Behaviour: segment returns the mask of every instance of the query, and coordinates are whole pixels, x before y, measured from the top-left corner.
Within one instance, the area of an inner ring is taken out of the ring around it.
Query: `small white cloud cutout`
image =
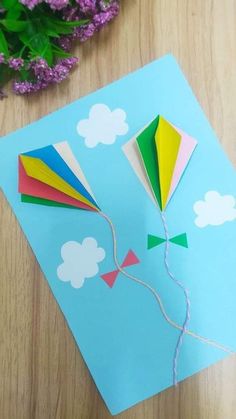
[[[103,248],[99,247],[96,240],[91,237],[87,237],[81,243],[74,241],[69,241],[64,244],[61,249],[61,255],[64,262],[58,266],[57,270],[57,274],[59,279],[65,282],[70,282],[73,288],[80,288],[83,286],[85,279],[94,277],[99,271],[98,263],[102,261],[105,257],[105,252]]]
[[[208,191],[205,195],[204,200],[197,201],[194,205],[193,208],[197,216],[195,223],[199,228],[203,228],[209,225],[214,226],[218,226],[223,224],[228,221],[232,221],[236,219],[236,200],[233,196],[229,195],[221,195],[216,191]]]
[[[128,131],[129,128],[126,122],[126,114],[124,110],[118,108],[113,111],[111,111],[109,107],[104,104],[96,104],[90,108],[89,119],[84,119],[78,122],[77,127],[77,131],[79,135],[83,137],[85,141],[85,145],[90,148],[96,147],[99,143],[107,145],[113,144],[115,141],[117,136],[125,135]]]

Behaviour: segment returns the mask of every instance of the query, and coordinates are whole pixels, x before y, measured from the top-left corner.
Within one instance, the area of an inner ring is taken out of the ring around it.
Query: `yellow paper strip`
[[[64,193],[69,196],[78,200],[88,205],[92,208],[97,209],[97,207],[91,203],[91,202],[78,192],[71,186],[59,176],[54,172],[40,159],[28,156],[21,155],[20,157],[25,170],[27,175],[44,183]]]
[[[164,118],[160,116],[159,118],[159,122],[155,137],[156,146],[158,163],[159,171],[159,177],[161,193],[162,210],[164,210],[167,203],[173,175],[176,162],[181,141],[181,137],[179,133],[175,130],[173,126],[167,122]]]

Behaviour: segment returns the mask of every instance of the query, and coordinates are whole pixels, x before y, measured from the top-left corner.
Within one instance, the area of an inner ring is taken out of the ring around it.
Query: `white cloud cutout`
[[[59,279],[65,282],[70,282],[73,288],[80,288],[83,286],[85,279],[94,277],[99,271],[98,263],[102,261],[105,257],[105,252],[103,248],[99,247],[96,240],[91,237],[87,237],[81,243],[74,241],[69,241],[64,244],[61,249],[61,255],[64,262],[58,266],[57,270],[57,274]]]
[[[195,223],[198,227],[203,228],[209,225],[218,226],[223,224],[228,221],[236,220],[236,199],[231,195],[221,195],[216,191],[208,191],[205,195],[204,200],[197,201],[194,205],[193,208],[197,216]]]
[[[126,112],[122,109],[118,108],[113,111],[111,111],[109,107],[104,104],[96,104],[90,108],[89,117],[90,118],[86,119],[80,120],[77,125],[77,133],[85,139],[85,145],[90,148],[94,148],[100,143],[108,145],[113,144],[115,141],[117,136],[125,135],[128,131],[129,128],[126,122]]]

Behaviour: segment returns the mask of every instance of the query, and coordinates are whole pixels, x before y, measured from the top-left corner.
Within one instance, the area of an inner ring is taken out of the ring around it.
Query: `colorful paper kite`
[[[136,142],[143,166],[145,170],[145,174],[149,184],[149,191],[152,195],[162,211],[165,210],[177,187],[188,164],[194,150],[197,144],[197,141],[170,123],[161,116],[157,116],[132,142]],[[144,172],[140,161],[132,164],[140,178],[140,171]],[[126,150],[127,145],[123,148]]]
[[[57,144],[48,146],[19,155],[19,190],[22,202],[39,204],[71,208],[77,208],[90,211],[98,211],[100,210],[93,196],[89,186],[80,167],[71,150],[67,142],[62,142]]]

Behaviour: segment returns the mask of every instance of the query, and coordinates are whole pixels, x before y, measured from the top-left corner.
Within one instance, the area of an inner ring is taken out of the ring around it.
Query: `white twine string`
[[[174,283],[183,290],[185,296],[186,306],[186,312],[185,319],[183,324],[183,328],[178,338],[174,354],[173,365],[173,384],[176,386],[178,382],[177,378],[177,374],[178,362],[180,354],[180,350],[183,343],[183,338],[189,324],[190,318],[190,303],[189,292],[181,282],[175,278],[174,274],[170,270],[168,259],[169,251],[169,234],[166,219],[164,212],[161,212],[161,217],[163,224],[165,235],[166,241],[164,259],[165,266],[167,273]]]

